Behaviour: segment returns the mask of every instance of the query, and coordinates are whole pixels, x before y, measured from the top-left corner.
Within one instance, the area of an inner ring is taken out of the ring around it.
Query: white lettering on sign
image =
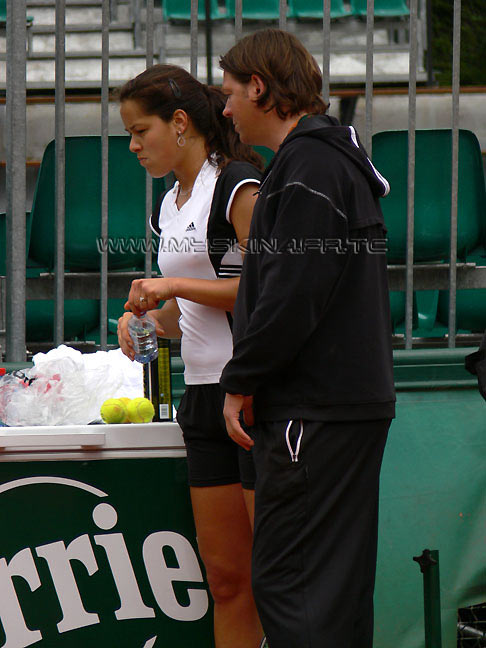
[[[121,606],[115,613],[117,620],[140,618],[148,618],[155,617],[155,611],[143,603],[137,581],[123,535],[119,533],[114,534],[98,535],[94,536],[95,543],[104,548],[106,553],[120,598]],[[102,503],[97,505],[93,511],[93,520],[98,527],[105,530],[113,528],[118,520],[118,514],[112,506],[106,503]]]
[[[120,597],[121,605],[115,613],[117,620],[140,618],[148,618],[155,617],[155,611],[151,608],[145,605],[142,599],[134,571],[130,559],[123,535],[120,532],[115,534],[99,535],[94,536],[95,543],[101,546],[105,549],[116,586]]]
[[[31,591],[35,591],[41,584],[31,551],[28,547],[15,554],[8,564],[4,558],[0,559],[0,617],[6,637],[6,641],[1,648],[25,648],[39,641],[42,637],[41,631],[36,630],[32,631],[27,628],[12,580],[13,576],[22,577],[28,584]]]
[[[57,625],[59,633],[99,623],[99,616],[94,613],[88,613],[84,608],[71,565],[71,560],[77,560],[85,566],[90,576],[96,572],[98,568],[89,537],[85,534],[75,539],[66,547],[63,541],[47,544],[36,548],[37,555],[47,561],[53,582],[63,614],[63,619]]]
[[[208,607],[208,596],[206,591],[202,589],[187,589],[190,602],[188,606],[181,606],[177,599],[172,585],[174,581],[182,581],[203,582],[203,578],[195,552],[187,539],[179,534],[169,531],[160,531],[152,534],[146,538],[143,547],[143,557],[148,577],[157,603],[163,612],[171,618],[182,621],[194,621],[200,619],[206,614]],[[170,546],[174,550],[179,567],[167,567],[162,551],[164,546]]]
[[[63,616],[57,627],[59,634],[100,623],[98,613],[86,611],[72,567],[72,561],[81,562],[90,577],[100,570],[93,549],[93,544],[103,548],[120,601],[120,606],[114,612],[116,620],[152,618],[156,616],[154,608],[147,606],[143,600],[127,546],[122,533],[104,533],[95,535],[91,540],[87,533],[73,539],[68,546],[61,540],[39,546],[34,549],[38,557],[46,561]],[[189,603],[183,606],[177,599],[174,589],[174,582],[203,583],[203,577],[196,554],[190,542],[183,535],[170,531],[158,531],[149,535],[143,543],[142,554],[146,572],[156,603],[165,615],[178,621],[197,621],[207,613],[209,603],[206,589],[187,588]],[[14,577],[24,579],[33,593],[42,585],[31,548],[24,548],[14,555],[8,563],[5,558],[0,558],[0,623],[5,635],[5,643],[0,648],[26,648],[42,640],[41,630],[27,627],[14,584]],[[0,494],[19,487],[41,483],[51,483],[79,488],[99,497],[107,497],[106,493],[88,484],[62,478],[46,477],[37,477],[18,480],[0,485]],[[110,530],[117,524],[118,514],[111,504],[103,502],[96,505],[92,513],[94,522],[99,529]],[[163,552],[164,547],[170,547],[174,551],[178,567],[168,567]],[[153,637],[146,642],[146,648],[150,648],[157,638]]]

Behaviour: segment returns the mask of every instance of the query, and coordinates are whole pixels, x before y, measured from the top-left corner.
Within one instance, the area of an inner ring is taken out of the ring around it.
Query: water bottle
[[[135,360],[141,363],[149,363],[158,356],[158,351],[157,338],[155,330],[155,324],[151,318],[145,314],[140,317],[133,315],[128,322],[128,327],[129,333],[132,339],[135,353]]]

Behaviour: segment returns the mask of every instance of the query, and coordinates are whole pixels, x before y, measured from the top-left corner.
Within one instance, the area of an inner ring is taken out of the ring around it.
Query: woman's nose
[[[129,149],[131,152],[135,152],[139,150],[140,150],[140,146],[137,142],[133,136],[132,135],[130,142]]]

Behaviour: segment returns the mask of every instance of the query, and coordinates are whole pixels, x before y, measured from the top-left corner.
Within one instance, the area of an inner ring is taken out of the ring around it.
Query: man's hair
[[[278,29],[271,28],[258,31],[242,39],[220,58],[220,67],[241,83],[248,84],[253,74],[257,75],[265,82],[265,90],[256,100],[256,104],[268,111],[274,108],[281,119],[298,114],[303,111],[321,114],[325,113],[328,106],[322,98],[322,75],[314,58],[294,35]]]

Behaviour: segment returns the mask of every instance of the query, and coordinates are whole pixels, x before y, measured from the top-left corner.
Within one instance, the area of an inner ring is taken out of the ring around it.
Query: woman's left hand
[[[174,290],[172,278],[148,278],[133,280],[127,301],[124,306],[125,310],[131,310],[135,315],[139,316],[150,310],[156,309],[161,301],[166,301],[174,297]]]

